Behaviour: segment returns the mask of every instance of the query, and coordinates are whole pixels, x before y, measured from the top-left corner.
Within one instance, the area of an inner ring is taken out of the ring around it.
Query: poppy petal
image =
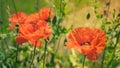
[[[17,43],[20,45],[23,43],[28,41],[28,40],[21,36],[17,36],[16,39]]]

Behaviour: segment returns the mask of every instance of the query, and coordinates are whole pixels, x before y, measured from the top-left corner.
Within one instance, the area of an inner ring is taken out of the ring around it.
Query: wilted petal
[[[23,43],[27,42],[29,40],[26,39],[22,36],[17,36],[16,39],[17,43],[20,45]]]

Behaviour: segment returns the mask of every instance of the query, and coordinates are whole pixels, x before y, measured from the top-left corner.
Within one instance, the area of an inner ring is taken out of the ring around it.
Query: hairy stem
[[[113,52],[107,65],[108,66],[111,64],[114,58],[117,47],[118,42],[119,44],[119,39],[120,33],[119,31],[116,37],[116,41]]]
[[[30,63],[30,68],[32,67],[34,59],[36,52],[36,46],[37,40],[35,43],[34,52],[32,58],[31,65]]]
[[[43,63],[43,68],[45,68],[45,64],[46,64],[45,60],[47,48],[47,42],[45,40],[45,45],[44,52]]]
[[[82,64],[82,68],[84,68],[85,60],[86,59],[86,55],[84,55],[83,58]]]
[[[101,67],[99,68],[103,68],[103,65],[105,57],[105,53],[106,47],[103,52],[103,54],[101,63]]]

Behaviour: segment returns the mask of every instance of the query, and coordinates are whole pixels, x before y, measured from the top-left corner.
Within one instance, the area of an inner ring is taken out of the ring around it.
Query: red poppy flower
[[[21,24],[19,27],[19,34],[16,38],[17,43],[20,44],[21,44],[28,41],[34,46],[39,47],[41,44],[40,39],[42,38],[46,39],[52,34],[52,30],[48,24],[47,22],[43,21],[39,20],[41,21],[39,21],[35,23],[30,22],[30,23]]]
[[[16,12],[18,13],[14,13],[9,19],[10,23],[11,21],[11,26],[10,24],[9,29],[12,29],[10,30],[14,29],[16,24],[18,23],[19,24],[23,24],[23,22],[22,22],[27,16],[25,13],[21,12]]]
[[[35,14],[31,14],[28,16],[26,18],[23,22],[26,23],[35,23],[39,21],[40,20],[39,15],[38,13],[33,13]]]
[[[98,59],[98,55],[102,50],[103,52],[103,50],[105,47],[106,35],[102,30],[98,29],[91,28],[85,27],[78,27],[80,28],[76,28],[72,30],[68,37],[70,41],[71,42],[66,42],[66,44],[69,48],[73,48],[80,52],[81,53],[86,55],[89,60],[97,60]]]
[[[52,8],[41,8],[39,14],[41,20],[47,20],[48,18],[52,18],[54,14],[53,13],[51,9]]]

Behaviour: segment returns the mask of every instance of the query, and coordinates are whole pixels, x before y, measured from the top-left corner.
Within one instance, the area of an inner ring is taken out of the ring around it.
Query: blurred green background
[[[63,22],[63,26],[68,27],[70,27],[70,25],[74,24],[74,27],[83,26],[93,27],[96,22],[97,22],[96,17],[94,11],[96,9],[92,8],[95,6],[97,7],[97,11],[102,14],[104,10],[108,9],[106,7],[106,3],[110,0],[96,0],[97,2],[98,3],[94,3],[95,0],[65,0],[67,4],[66,3],[66,8],[65,13],[66,11],[66,16]],[[9,30],[5,29],[7,28],[9,24],[8,19],[11,13],[12,14],[16,12],[25,12],[27,14],[33,13],[39,11],[40,8],[43,7],[54,7],[53,2],[55,1],[53,0],[0,0],[0,24],[1,22],[0,27],[1,30],[0,33],[3,32],[3,33]],[[120,0],[111,0],[110,9],[110,13],[112,13],[114,9],[119,9],[120,7],[119,5],[120,1]],[[90,19],[88,20],[87,21],[86,17],[89,12],[90,14]],[[95,26],[99,28],[101,26],[98,24]],[[69,22],[69,25],[66,23]],[[117,10],[116,10],[117,12],[119,11]],[[89,25],[92,24],[94,25]],[[16,11],[15,9],[16,7]],[[83,23],[84,21],[84,25]],[[5,26],[2,26],[3,25]],[[3,29],[5,30],[2,30]]]

